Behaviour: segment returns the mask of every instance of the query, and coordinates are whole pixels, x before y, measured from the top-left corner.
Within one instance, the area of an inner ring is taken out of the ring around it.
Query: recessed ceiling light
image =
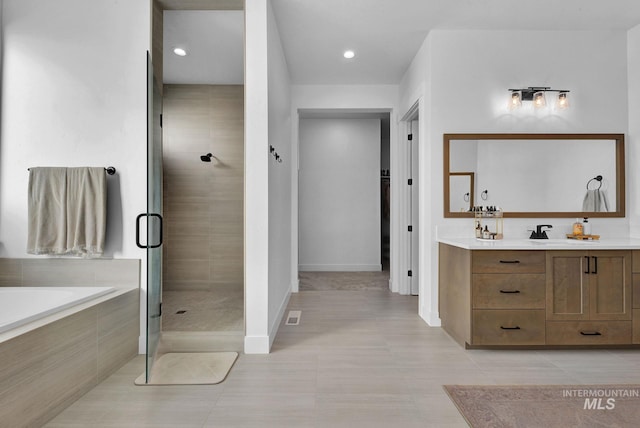
[[[176,49],[175,47],[173,51],[176,55],[181,56],[185,56],[187,55],[187,51],[185,49],[177,47]]]
[[[344,52],[343,56],[347,59],[351,59],[355,57],[355,52],[351,50],[348,50]]]

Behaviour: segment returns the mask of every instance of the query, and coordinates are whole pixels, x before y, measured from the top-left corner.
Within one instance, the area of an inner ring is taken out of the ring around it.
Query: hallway
[[[467,425],[442,388],[442,384],[543,384],[640,383],[640,353],[634,350],[592,350],[518,351],[464,350],[439,328],[428,327],[417,315],[417,297],[396,295],[384,290],[355,291],[327,290],[300,292],[291,296],[289,310],[302,310],[299,326],[281,325],[270,355],[241,355],[225,381],[217,386],[134,387],[133,380],[144,370],[144,356],[137,357],[53,420],[47,427],[237,427],[331,427],[463,427]]]

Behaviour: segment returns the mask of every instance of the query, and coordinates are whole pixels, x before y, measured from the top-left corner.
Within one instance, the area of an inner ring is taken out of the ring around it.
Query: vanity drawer
[[[472,321],[472,345],[543,345],[545,342],[545,310],[473,310]]]
[[[640,309],[633,309],[632,335],[632,343],[635,344],[640,344]]]
[[[473,251],[472,258],[472,273],[545,273],[545,251],[492,251]]]
[[[632,304],[633,308],[640,308],[640,273],[633,273],[632,276]]]
[[[545,274],[472,274],[472,291],[473,309],[545,309]]]
[[[619,345],[631,343],[632,331],[632,321],[548,321],[546,328],[546,343],[549,345]]]

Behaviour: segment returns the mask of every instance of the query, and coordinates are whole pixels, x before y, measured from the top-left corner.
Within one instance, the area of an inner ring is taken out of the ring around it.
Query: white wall
[[[300,119],[299,135],[300,164],[299,169],[299,269],[303,271],[372,271],[381,270],[380,235],[381,226],[380,199],[380,119]]]
[[[274,156],[269,156],[269,318],[268,316],[270,345],[275,338],[278,327],[286,309],[292,287],[291,276],[291,212],[291,172],[295,162],[291,154],[291,111],[290,78],[277,26],[270,3],[269,2],[267,33],[268,31],[268,80],[269,90],[268,94],[269,116],[269,143],[281,157],[282,162],[277,162]]]
[[[629,127],[626,140],[627,150],[627,213],[630,223],[630,234],[635,237],[640,237],[640,197],[638,197],[640,189],[640,169],[636,166],[640,165],[640,121],[637,119],[640,118],[640,24],[628,32],[627,44],[628,66]]]
[[[245,353],[268,353],[270,345],[269,335],[269,174],[268,75],[267,2],[260,0],[246,0],[245,5]]]
[[[421,182],[421,237],[428,247],[420,253],[430,264],[425,267],[431,274],[421,276],[420,314],[431,324],[437,325],[437,244],[434,239],[436,232],[451,234],[466,230],[471,237],[472,223],[467,219],[443,219],[442,134],[472,132],[535,132],[624,133],[628,130],[627,89],[627,52],[626,33],[621,31],[542,32],[516,31],[432,31],[401,83],[400,103],[407,109],[416,93],[426,97],[424,111],[420,116],[425,130],[422,142],[428,149],[421,152]],[[547,86],[571,90],[571,109],[560,112],[547,111],[535,113],[527,109],[511,112],[506,109],[508,87]],[[570,226],[572,219],[506,219],[504,234],[508,237],[527,237],[526,227],[531,223],[554,224],[552,236],[561,236]],[[629,229],[629,219],[593,219],[593,232],[611,236],[627,236]],[[535,53],[537,61],[528,53]]]
[[[115,166],[118,175],[108,177],[108,202],[109,206],[105,255],[109,257],[143,259],[143,267],[146,263],[145,252],[137,248],[135,242],[135,216],[146,211],[146,53],[150,46],[150,1],[84,0],[4,0],[2,6],[4,41],[2,83],[2,129],[0,145],[0,257],[18,258],[26,256],[28,168],[34,166]],[[143,268],[143,286],[147,279]]]

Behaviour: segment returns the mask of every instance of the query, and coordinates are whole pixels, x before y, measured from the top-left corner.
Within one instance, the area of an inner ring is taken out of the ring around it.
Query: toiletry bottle
[[[586,216],[583,220],[582,225],[583,234],[586,235],[591,235],[591,226],[589,222],[587,217]]]
[[[482,238],[482,227],[480,223],[479,221],[475,229],[475,234],[476,238]]]
[[[573,225],[573,235],[576,236],[582,236],[583,234],[583,224],[577,219],[575,223]]]
[[[482,233],[482,238],[485,239],[490,239],[490,233],[486,224],[485,227]]]

